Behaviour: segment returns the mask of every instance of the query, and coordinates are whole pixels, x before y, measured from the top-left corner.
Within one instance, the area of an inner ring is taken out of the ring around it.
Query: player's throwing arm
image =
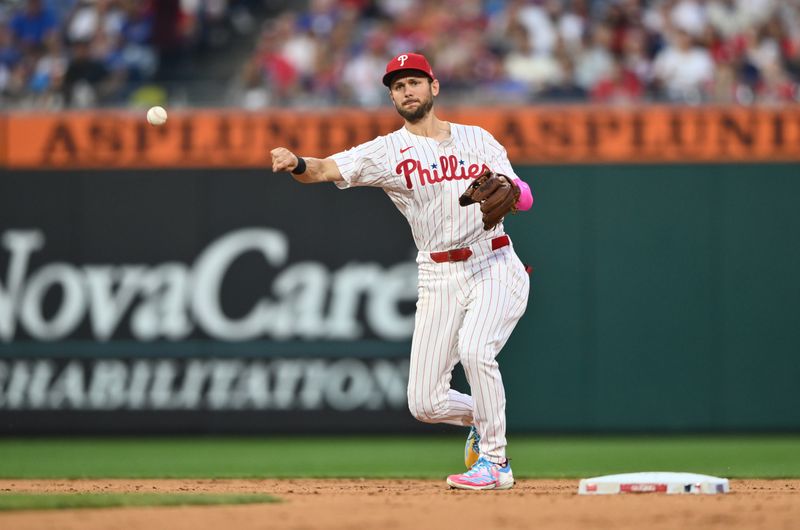
[[[278,147],[271,151],[273,172],[290,172],[295,180],[302,183],[333,182],[343,180],[337,164],[331,159],[303,158],[296,155],[284,147]]]

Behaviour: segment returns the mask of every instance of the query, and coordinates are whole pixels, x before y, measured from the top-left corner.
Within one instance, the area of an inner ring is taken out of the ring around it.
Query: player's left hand
[[[521,190],[510,178],[502,174],[487,171],[474,180],[459,199],[459,205],[464,206],[480,202],[483,215],[484,230],[492,230],[509,212],[516,213],[516,205],[519,199]]]

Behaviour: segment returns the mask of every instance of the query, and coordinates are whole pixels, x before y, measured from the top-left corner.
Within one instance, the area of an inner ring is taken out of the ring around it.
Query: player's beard
[[[396,109],[401,116],[407,121],[411,123],[416,123],[423,119],[433,108],[433,96],[430,92],[428,98],[421,100],[419,105],[413,110],[407,110],[402,105],[395,104]]]

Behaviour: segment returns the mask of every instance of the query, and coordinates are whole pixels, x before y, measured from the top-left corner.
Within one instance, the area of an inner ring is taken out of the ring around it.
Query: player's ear
[[[431,83],[431,89],[433,96],[437,96],[439,92],[439,88],[440,88],[438,79],[434,79]]]

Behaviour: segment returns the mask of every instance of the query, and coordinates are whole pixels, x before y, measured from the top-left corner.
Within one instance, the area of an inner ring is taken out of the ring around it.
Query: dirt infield
[[[797,528],[800,520],[800,480],[731,480],[731,494],[706,496],[648,494],[589,497],[577,496],[577,480],[520,480],[513,490],[502,492],[467,492],[450,490],[440,481],[400,480],[182,480],[0,480],[0,492],[58,492],[270,493],[282,499],[282,503],[238,506],[93,509],[56,511],[0,513],[0,528],[19,530],[45,529],[82,530],[118,529],[145,530],[168,528],[172,530],[261,529],[385,529],[398,530],[428,528],[484,528],[582,530],[593,528],[667,530],[690,528],[737,530],[789,530]]]

